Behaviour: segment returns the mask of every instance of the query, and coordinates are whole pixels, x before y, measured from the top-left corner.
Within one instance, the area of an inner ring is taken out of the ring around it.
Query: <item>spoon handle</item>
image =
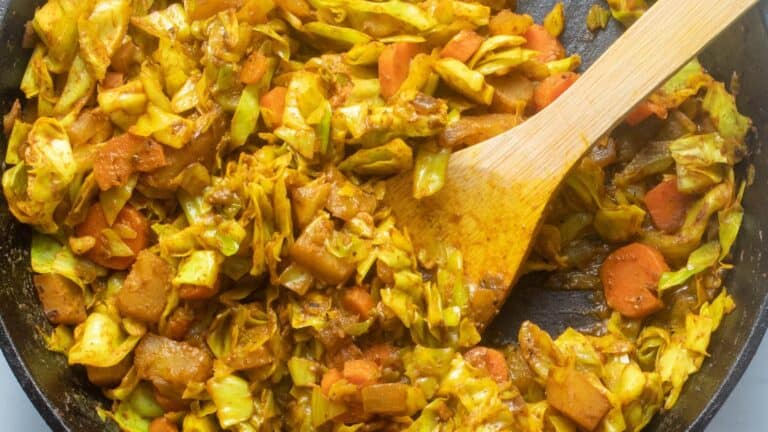
[[[520,176],[506,169],[520,166],[521,157],[529,162],[539,176],[560,178],[590,146],[613,127],[636,105],[693,57],[722,31],[759,0],[659,0],[606,51],[564,94],[543,111],[522,125],[483,143],[479,151],[486,154],[487,168],[513,176]]]

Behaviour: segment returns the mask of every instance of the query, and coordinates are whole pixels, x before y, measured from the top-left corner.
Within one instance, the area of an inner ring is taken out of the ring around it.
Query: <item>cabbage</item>
[[[63,73],[68,70],[77,53],[78,47],[78,25],[79,19],[89,13],[93,6],[94,0],[79,1],[75,0],[51,0],[38,9],[32,21],[32,25],[38,36],[48,48],[46,56],[46,65],[51,72],[58,73]]]
[[[130,132],[136,135],[146,137],[152,136],[156,140],[161,143],[177,149],[182,148],[191,140],[195,131],[195,126],[193,121],[170,112],[150,103],[147,107],[146,113],[139,118],[134,126],[130,127]]]
[[[715,82],[708,87],[706,94],[702,102],[702,108],[709,113],[714,125],[717,129],[719,134],[727,140],[735,140],[739,152],[744,152],[744,139],[752,124],[751,120],[738,112],[734,96],[727,92],[724,85],[719,82]]]
[[[375,2],[363,0],[310,0],[310,3],[317,8],[336,9],[347,10],[348,12],[378,14],[387,15],[406,24],[410,25],[421,31],[429,30],[437,25],[435,18],[431,16],[424,10],[415,4],[405,2],[398,0],[390,0],[382,2]]]
[[[708,242],[703,245],[691,253],[689,257],[686,266],[677,271],[663,273],[659,281],[658,290],[661,293],[668,289],[685,283],[690,277],[716,265],[721,255],[721,248],[719,242]]]
[[[80,56],[86,64],[90,75],[97,80],[103,79],[111,62],[111,57],[122,42],[127,30],[130,13],[131,2],[127,0],[97,0],[89,17],[81,19],[78,23],[79,37],[79,52]]]
[[[439,191],[444,185],[451,150],[445,149],[434,150],[425,144],[418,149],[414,166],[413,189],[413,196],[418,199],[433,195]]]
[[[189,24],[187,15],[181,3],[174,3],[165,9],[156,11],[144,16],[131,18],[132,25],[153,36],[159,38],[170,38],[184,41],[191,37],[191,29]]]
[[[207,385],[208,393],[210,394],[217,409],[216,414],[222,428],[228,428],[245,421],[249,419],[254,412],[254,402],[247,381],[235,375],[227,375],[223,376],[217,376],[208,380]]]
[[[700,193],[713,185],[721,182],[725,175],[725,165],[734,165],[736,157],[733,150],[719,134],[712,133],[704,135],[695,135],[678,139],[669,144],[669,150],[676,163],[678,189],[685,193]]]
[[[4,172],[2,182],[5,195],[12,213],[23,222],[37,226],[42,232],[54,232],[59,228],[53,218],[56,208],[65,196],[70,183],[74,180],[79,168],[74,158],[67,134],[62,125],[55,119],[41,117],[36,120],[29,132],[23,158],[23,162]]]
[[[434,66],[435,70],[447,84],[461,94],[478,103],[486,105],[490,104],[493,98],[494,88],[485,82],[482,72],[474,71],[458,60],[451,58],[442,58],[436,62]]]
[[[116,365],[128,355],[138,343],[146,330],[132,326],[126,326],[124,329],[119,320],[106,313],[100,312],[91,312],[86,321],[75,329],[75,343],[71,348],[68,354],[68,361],[70,365],[77,364],[100,367],[108,367]]]
[[[363,149],[359,150],[340,163],[338,168],[343,171],[351,171],[357,174],[366,175],[376,175],[380,176],[396,174],[409,170],[413,164],[413,160],[412,149],[401,139],[395,139],[386,144],[369,149]]]
[[[192,252],[189,256],[185,257],[179,264],[177,272],[173,279],[173,284],[177,286],[185,285],[203,286],[213,290],[217,280],[223,258],[218,252],[207,250],[198,250]]]

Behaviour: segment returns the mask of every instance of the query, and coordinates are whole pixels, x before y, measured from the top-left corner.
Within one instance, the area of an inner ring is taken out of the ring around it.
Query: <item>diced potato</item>
[[[353,218],[359,213],[367,213],[371,214],[375,211],[377,204],[376,198],[348,180],[338,170],[333,169],[328,176],[333,185],[330,191],[325,207],[333,216],[347,221]]]
[[[362,388],[362,399],[364,412],[370,414],[399,415],[403,415],[407,414],[408,408],[408,385],[400,383],[388,383],[384,384],[375,384]]]
[[[171,288],[171,268],[166,261],[147,250],[143,250],[139,254],[117,297],[117,306],[121,314],[148,323],[156,323],[160,318],[167,302],[167,298]]]
[[[317,277],[330,284],[336,285],[345,281],[351,276],[355,269],[355,264],[349,260],[337,257],[327,250],[325,244],[332,234],[334,230],[333,222],[326,218],[319,217],[309,224],[290,249],[290,256],[300,265],[304,267]]]
[[[293,214],[296,224],[301,228],[305,227],[317,216],[317,212],[323,208],[329,195],[332,186],[326,182],[324,178],[319,178],[300,187],[295,188],[291,190],[291,198]]]
[[[60,324],[75,325],[85,321],[87,316],[86,312],[85,303],[82,291],[75,283],[60,275],[51,273],[52,274],[41,274],[33,276],[33,281],[38,293],[45,315],[52,324]]]
[[[575,422],[581,427],[589,431],[595,430],[603,418],[612,407],[603,389],[598,388],[599,382],[597,378],[590,379],[589,373],[575,370],[575,368],[552,368],[546,384],[547,403]]]
[[[191,382],[204,382],[211,376],[213,363],[210,354],[205,350],[184,342],[179,342],[153,334],[147,334],[138,345],[135,350],[135,364],[139,377],[149,381],[159,388],[180,392]]]

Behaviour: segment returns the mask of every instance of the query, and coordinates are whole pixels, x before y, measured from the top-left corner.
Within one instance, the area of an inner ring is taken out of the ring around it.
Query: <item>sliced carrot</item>
[[[484,40],[482,36],[471,30],[461,30],[447,43],[440,53],[440,57],[448,57],[456,59],[462,62],[467,62],[479,48]]]
[[[411,60],[419,51],[419,44],[403,42],[397,42],[386,47],[382,52],[378,61],[378,70],[382,96],[388,98],[395,94],[407,77]]]
[[[151,422],[149,426],[148,432],[178,432],[178,426],[170,420],[165,417],[158,417]]]
[[[368,318],[376,304],[375,302],[369,293],[365,288],[359,286],[346,290],[342,299],[342,304],[344,308],[356,314],[364,319]]]
[[[693,202],[693,197],[682,193],[678,190],[676,177],[671,178],[662,182],[646,193],[644,198],[644,202],[647,207],[653,223],[656,228],[669,234],[676,232],[682,224],[688,207]]]
[[[650,99],[642,102],[636,107],[626,116],[625,121],[629,126],[635,126],[654,114],[661,119],[666,119],[668,114],[667,109],[663,106],[650,101]]]
[[[486,370],[491,377],[498,383],[502,383],[509,380],[509,373],[507,364],[504,355],[497,350],[481,346],[477,346],[464,353],[464,359],[476,368]]]
[[[568,89],[578,79],[579,74],[572,72],[563,72],[548,77],[539,83],[534,90],[533,97],[534,104],[538,112],[542,110]]]
[[[136,255],[147,246],[149,234],[149,224],[146,218],[135,208],[128,204],[119,212],[112,227],[118,225],[124,225],[136,234],[130,238],[122,238],[123,242],[134,252],[134,256],[122,257],[114,257],[109,255],[108,241],[102,234],[103,229],[112,228],[108,224],[101,204],[97,202],[90,207],[84,221],[79,225],[75,227],[75,232],[78,237],[90,236],[96,239],[95,245],[84,255],[91,260],[104,267],[116,270],[124,270],[130,267],[136,259]]]
[[[321,390],[323,394],[328,395],[330,391],[331,386],[337,382],[344,378],[342,374],[339,370],[335,368],[331,368],[325,372],[321,380]]]
[[[136,172],[149,172],[167,165],[163,148],[162,146],[150,138],[140,137],[129,133],[125,133],[110,140],[98,149],[95,156],[93,167],[93,173],[100,189],[105,190],[115,186],[122,186],[126,184],[130,176]]]
[[[220,281],[218,278],[212,289],[205,286],[191,285],[187,284],[179,286],[179,298],[186,300],[205,300],[213,297],[220,291]]]
[[[287,87],[278,86],[265,93],[260,99],[260,106],[262,110],[262,114],[268,126],[275,128],[281,125],[284,111],[285,109],[285,100],[287,91]]]
[[[636,319],[645,317],[662,309],[663,304],[656,294],[657,285],[662,273],[669,271],[669,268],[660,252],[653,247],[640,243],[632,243],[615,251],[608,256],[600,268],[600,275],[608,305],[626,317]]]
[[[267,70],[268,63],[267,62],[268,59],[264,55],[257,51],[254,51],[245,61],[240,72],[239,77],[240,81],[245,84],[253,84],[259,81],[263,77]]]
[[[550,34],[542,25],[533,24],[525,31],[524,36],[527,41],[525,47],[539,52],[538,60],[542,62],[547,62],[563,58],[565,55],[565,49],[558,39]]]
[[[344,378],[351,383],[356,385],[363,386],[372,384],[377,382],[380,376],[380,370],[378,365],[374,361],[362,359],[363,360],[347,360],[344,364],[342,373]]]

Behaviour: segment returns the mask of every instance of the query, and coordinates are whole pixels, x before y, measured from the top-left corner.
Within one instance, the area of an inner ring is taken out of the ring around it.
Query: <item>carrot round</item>
[[[375,306],[374,300],[366,289],[360,286],[346,290],[342,299],[342,304],[344,308],[366,320]]]
[[[483,37],[471,30],[461,30],[447,43],[440,53],[440,57],[444,58],[448,57],[456,59],[462,62],[467,62],[479,48],[483,42]]]
[[[547,62],[563,58],[565,55],[565,49],[558,39],[550,34],[542,25],[533,24],[525,31],[524,36],[527,41],[525,47],[539,52],[538,60],[542,62]]]
[[[104,267],[116,270],[124,270],[130,267],[136,259],[136,255],[147,246],[149,233],[149,224],[146,218],[137,210],[128,203],[118,214],[113,225],[109,227],[101,203],[95,203],[89,209],[84,221],[74,229],[78,237],[90,236],[96,239],[96,244],[84,255],[91,260]],[[132,238],[122,238],[123,242],[134,252],[134,256],[122,257],[112,257],[109,253],[108,240],[101,234],[104,229],[113,227],[117,225],[122,225],[131,229],[136,235]]]
[[[578,78],[579,74],[572,72],[563,72],[547,77],[536,86],[533,93],[533,100],[535,106],[538,112],[550,104],[569,88]]]
[[[662,309],[664,305],[656,295],[657,286],[662,273],[669,271],[669,268],[660,252],[653,247],[640,243],[632,243],[615,251],[608,256],[600,268],[600,276],[608,305],[626,317],[636,319],[645,317]]]
[[[625,121],[629,126],[635,126],[651,116],[655,114],[658,118],[663,119],[667,118],[668,113],[666,108],[653,102],[647,100],[642,102],[636,107],[626,116]]]
[[[176,424],[164,417],[158,417],[151,422],[149,426],[148,432],[178,432],[178,428]]]
[[[402,42],[398,42],[385,47],[378,60],[378,70],[382,96],[388,98],[395,94],[407,77],[411,60],[419,51],[418,45],[413,43]]]
[[[335,368],[332,368],[326,371],[321,380],[321,390],[323,394],[327,396],[329,394],[331,386],[343,378],[342,372]]]
[[[275,128],[281,125],[284,111],[285,109],[285,100],[287,91],[287,87],[278,86],[265,93],[260,99],[260,104],[264,118],[268,121],[269,126]],[[265,112],[267,109],[269,113]]]
[[[375,362],[370,360],[361,359],[359,360],[347,360],[344,364],[342,374],[344,378],[349,382],[356,385],[363,386],[373,384],[377,382],[380,376],[380,371],[379,367]]]
[[[240,71],[239,78],[242,83],[247,84],[253,84],[259,81],[263,77],[267,70],[267,57],[255,50],[246,60],[243,64],[242,68]]]
[[[479,346],[471,349],[463,354],[466,361],[476,368],[486,370],[492,379],[498,383],[502,383],[509,380],[509,376],[508,367],[504,355],[495,349]]]
[[[219,289],[219,285],[217,280],[217,284],[214,286],[214,290],[205,286],[192,285],[188,284],[182,285],[179,288],[179,298],[186,300],[204,300],[209,299],[213,297],[218,293]]]
[[[653,223],[656,228],[669,234],[676,232],[683,223],[688,207],[692,201],[692,197],[680,192],[677,187],[677,179],[674,177],[662,182],[646,193],[644,201]]]

